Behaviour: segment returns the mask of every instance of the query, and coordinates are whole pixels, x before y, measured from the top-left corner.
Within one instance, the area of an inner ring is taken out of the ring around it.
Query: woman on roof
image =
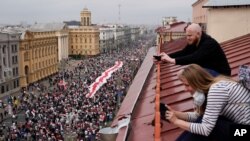
[[[183,82],[187,91],[188,91],[193,95],[195,103],[199,105],[198,107],[200,110],[199,114],[190,112],[181,112],[173,110],[172,108],[168,106],[169,109],[166,113],[166,117],[170,122],[183,129],[186,130],[177,140],[187,141],[192,140],[190,141],[200,140],[198,141],[214,139],[221,140],[229,140],[230,134],[230,128],[235,125],[246,125],[250,126],[250,90],[249,90],[237,82],[229,78],[220,76],[218,77],[213,77],[205,70],[198,65],[192,64],[181,70],[178,74],[179,79]]]

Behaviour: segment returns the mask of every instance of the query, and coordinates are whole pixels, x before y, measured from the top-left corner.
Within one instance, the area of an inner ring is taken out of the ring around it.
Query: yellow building
[[[97,55],[100,53],[99,40],[99,30],[97,26],[93,26],[91,23],[91,12],[86,8],[82,11],[81,12],[81,25],[78,27],[70,28],[69,35],[69,55],[81,55],[85,56],[86,55],[88,56]]]
[[[19,55],[20,65],[19,63],[20,73],[20,85],[21,87],[25,87],[29,85],[31,83],[33,83],[44,78],[57,72],[58,72],[58,38],[56,35],[56,31],[26,31],[22,33],[21,37]]]

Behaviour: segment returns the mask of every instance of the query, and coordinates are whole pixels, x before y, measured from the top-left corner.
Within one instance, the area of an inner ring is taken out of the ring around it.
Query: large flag
[[[89,93],[85,96],[88,98],[92,98],[97,91],[97,89],[98,91],[100,87],[107,82],[107,78],[108,79],[111,77],[112,73],[116,71],[122,67],[123,66],[123,62],[121,61],[117,61],[116,60],[115,65],[108,69],[104,72],[103,71],[102,75],[97,78],[94,83],[91,84],[89,88]]]

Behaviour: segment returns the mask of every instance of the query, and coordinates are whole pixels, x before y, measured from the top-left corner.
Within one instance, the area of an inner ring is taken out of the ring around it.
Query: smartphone
[[[161,61],[161,56],[157,55],[152,56],[158,61]]]
[[[167,110],[168,112],[168,109],[165,105],[164,103],[160,103],[160,111],[161,119],[167,121],[168,121],[165,116],[166,112]]]

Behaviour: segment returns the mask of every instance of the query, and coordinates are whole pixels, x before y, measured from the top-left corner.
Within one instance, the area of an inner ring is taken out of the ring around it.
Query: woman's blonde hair
[[[181,79],[185,78],[190,86],[194,89],[197,90],[199,90],[207,94],[209,89],[213,83],[217,82],[221,80],[226,80],[233,81],[233,80],[224,76],[222,76],[214,77],[210,74],[204,69],[198,65],[196,64],[192,64],[190,65],[189,65],[182,70],[181,73],[178,74],[178,77]]]

